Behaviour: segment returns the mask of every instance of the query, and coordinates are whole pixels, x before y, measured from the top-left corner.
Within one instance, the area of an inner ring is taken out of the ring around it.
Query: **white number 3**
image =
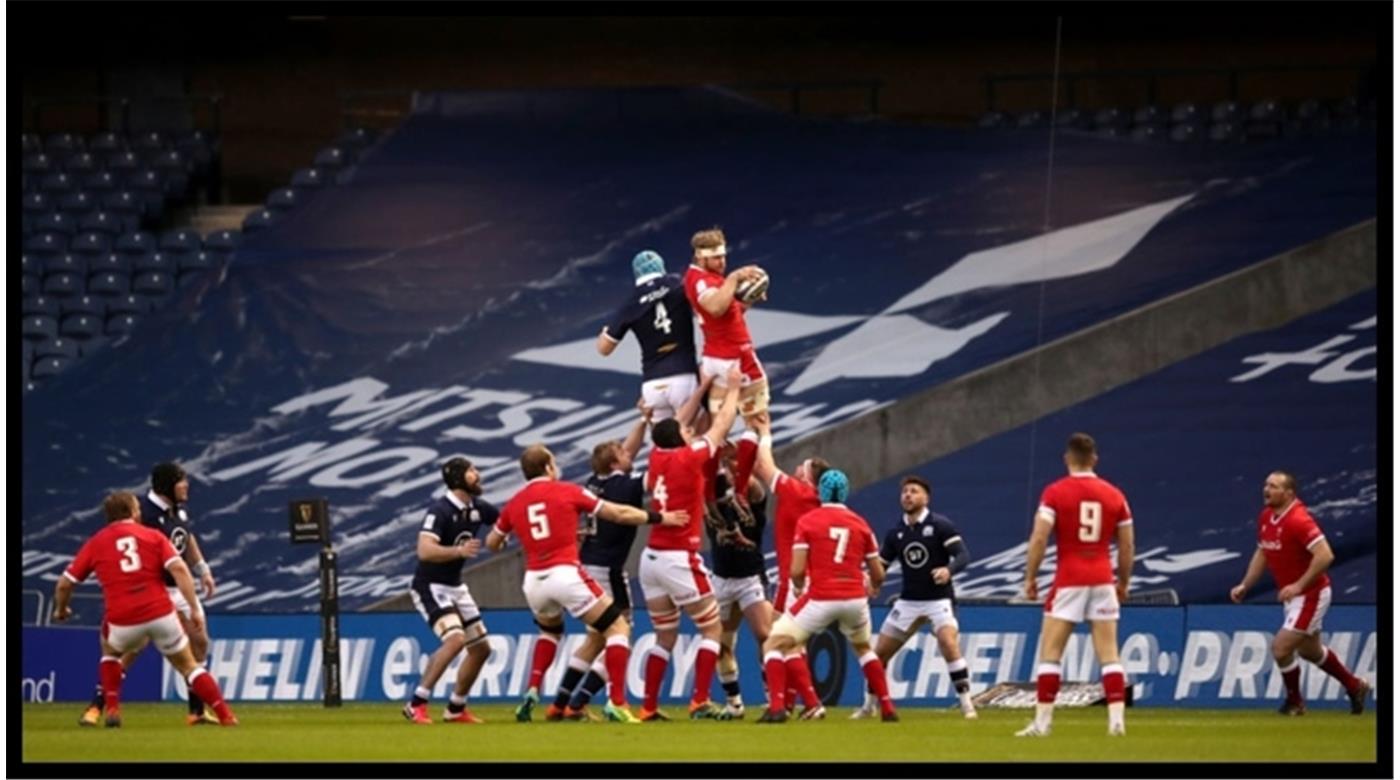
[[[120,569],[124,572],[130,572],[138,570],[142,565],[137,550],[137,540],[131,536],[124,536],[116,539],[116,547],[123,554],[123,559],[120,563]]]

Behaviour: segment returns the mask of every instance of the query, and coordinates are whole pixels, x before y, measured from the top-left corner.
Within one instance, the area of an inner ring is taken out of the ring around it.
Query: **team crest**
[[[903,558],[905,566],[912,569],[918,568],[924,565],[929,559],[929,554],[927,549],[922,543],[916,542],[906,547],[903,552]]]

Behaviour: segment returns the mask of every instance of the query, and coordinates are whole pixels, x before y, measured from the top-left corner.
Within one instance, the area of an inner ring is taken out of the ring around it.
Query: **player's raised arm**
[[[696,389],[676,413],[676,419],[683,424],[692,424],[696,416],[703,407],[703,402],[708,396],[709,390],[714,380],[714,375],[704,375]]]
[[[774,459],[772,451],[771,420],[767,411],[763,411],[752,418],[754,429],[759,435],[758,450],[754,470],[754,475],[765,487],[773,485],[773,481],[780,472]]]
[[[614,339],[609,335],[607,325],[600,332],[596,342],[596,348],[598,353],[603,356],[609,356],[617,347],[619,341]]]
[[[1038,600],[1038,592],[1037,575],[1045,556],[1049,538],[1055,523],[1054,517],[1046,512],[1046,507],[1042,506],[1033,519],[1033,526],[1028,545],[1024,592],[1025,598],[1032,601]]]
[[[623,441],[622,446],[629,458],[635,458],[642,446],[647,428],[651,425],[652,410],[642,405],[639,400],[639,407],[642,411],[642,415]]]
[[[715,416],[710,427],[705,436],[716,451],[721,447],[737,415],[738,401],[740,386],[742,375],[737,364],[729,370],[727,378],[727,385],[723,404]]]
[[[800,593],[805,590],[805,578],[809,552],[809,548],[805,545],[793,547],[789,575],[795,594]]]

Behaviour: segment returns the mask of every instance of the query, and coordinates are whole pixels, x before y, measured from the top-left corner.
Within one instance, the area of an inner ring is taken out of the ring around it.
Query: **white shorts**
[[[538,618],[554,618],[566,610],[575,618],[580,618],[592,608],[605,595],[603,590],[583,569],[580,564],[562,564],[543,570],[527,570],[523,582],[523,591],[529,608]]]
[[[809,637],[823,630],[833,622],[838,622],[839,629],[852,643],[863,644],[869,642],[871,635],[871,622],[868,598],[826,601],[810,599],[804,596],[796,601],[791,612],[780,616],[771,630],[771,634],[782,634],[793,638],[800,644],[805,643]]]
[[[1118,620],[1120,615],[1119,605],[1115,586],[1111,584],[1089,586],[1052,587],[1045,603],[1045,612],[1048,616],[1071,622]]]
[[[182,617],[189,618],[191,611],[191,607],[177,587],[166,587],[174,607]]]
[[[639,577],[644,597],[647,601],[664,596],[669,597],[676,606],[684,606],[695,602],[711,594],[713,590],[709,573],[698,553],[681,550],[658,550],[647,548],[642,552],[639,570]]]
[[[608,592],[621,609],[626,610],[632,609],[632,604],[630,586],[630,578],[626,570],[622,568],[614,570],[606,566],[584,564],[583,568],[588,575]]]
[[[1292,631],[1307,634],[1313,634],[1321,630],[1323,619],[1330,606],[1332,596],[1330,585],[1314,592],[1294,597],[1283,605],[1285,616],[1283,628]]]
[[[104,635],[108,644],[119,653],[123,653],[138,649],[148,636],[160,653],[167,656],[172,655],[184,649],[190,643],[176,614],[173,610],[165,616],[139,624],[125,626],[113,624],[104,624]]]
[[[411,584],[410,593],[414,606],[440,639],[453,630],[463,630],[470,639],[485,633],[481,625],[481,613],[465,584],[452,585],[432,582],[424,582]]]
[[[951,599],[923,600],[909,600],[897,599],[882,625],[880,633],[904,643],[925,622],[930,622],[935,634],[945,626],[958,627]]]
[[[644,405],[652,409],[652,421],[657,422],[674,417],[676,413],[692,396],[698,386],[698,378],[694,373],[669,376],[644,382],[641,389]]]
[[[755,383],[766,380],[766,374],[753,349],[748,349],[741,358],[721,358],[702,355],[700,365],[703,374],[715,377],[712,387],[723,389],[727,387],[727,375],[731,368],[738,367],[741,372],[741,389]]]
[[[733,607],[737,604],[738,610],[742,612],[752,605],[767,599],[760,576],[755,575],[746,577],[734,578],[711,576],[716,598],[721,610],[721,618],[726,621],[731,617]]]

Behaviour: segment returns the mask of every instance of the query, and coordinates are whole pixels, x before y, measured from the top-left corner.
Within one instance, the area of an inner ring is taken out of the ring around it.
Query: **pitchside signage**
[[[1134,706],[1263,707],[1282,699],[1282,683],[1268,649],[1283,615],[1279,608],[1251,606],[1127,607],[1120,625],[1121,657],[1133,688]],[[322,701],[324,696],[321,627],[316,615],[215,615],[210,618],[211,645],[208,665],[228,698],[240,701]],[[343,615],[338,645],[342,698],[351,701],[395,701],[408,699],[437,640],[414,613],[359,613]],[[959,610],[962,644],[975,694],[1000,682],[1032,680],[1041,611],[1022,607],[970,607]],[[56,674],[55,700],[88,698],[98,661],[96,636],[73,629],[24,628],[24,678],[35,687]],[[487,611],[491,653],[471,694],[476,701],[513,701],[523,694],[537,631],[527,611]],[[889,669],[891,695],[907,705],[952,705],[953,687],[935,643],[925,630],[894,657]],[[1334,606],[1327,616],[1324,640],[1357,673],[1375,682],[1377,666],[1375,606]],[[854,707],[863,697],[863,680],[848,650],[831,636],[818,637],[811,652],[815,680],[826,701]],[[683,635],[676,646],[661,696],[673,706],[688,700],[699,636]],[[1065,681],[1096,681],[1099,673],[1087,633],[1082,629],[1070,640],[1062,664]],[[635,701],[643,694],[643,654],[656,643],[646,613],[638,611],[627,691]],[[763,690],[754,642],[745,627],[738,638],[741,684],[746,702],[761,702]],[[1342,707],[1347,703],[1338,685],[1310,664],[1304,664],[1302,682],[1311,707]],[[158,685],[129,680],[123,691],[130,699],[183,699],[184,681],[166,664]],[[552,693],[562,677],[567,659],[583,636],[571,620],[570,632],[543,684]],[[445,699],[455,676],[455,663],[432,691],[435,699]],[[883,607],[873,610],[877,625],[888,610]]]
[[[300,499],[289,502],[290,537],[292,543],[319,543],[325,545],[330,545],[328,501],[324,498],[316,499]]]

